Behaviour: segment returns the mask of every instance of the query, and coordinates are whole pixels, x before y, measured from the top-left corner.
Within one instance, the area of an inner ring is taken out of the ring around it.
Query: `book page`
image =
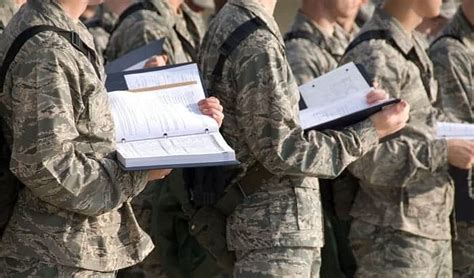
[[[119,142],[123,140],[128,141],[132,141],[195,134],[205,133],[206,131],[213,132],[218,130],[218,126],[215,120],[201,113],[197,104],[201,97],[196,84],[193,85],[142,92],[117,91],[109,93],[109,101],[116,128],[116,140]]]
[[[146,63],[149,59],[148,57],[148,59],[141,61],[138,63],[132,66],[125,69],[125,71],[130,71],[143,69],[144,68]]]
[[[202,134],[187,136],[157,139],[147,140],[128,143],[118,143],[117,150],[126,167],[141,167],[157,165],[183,164],[196,163],[232,161],[235,160],[235,152],[227,144],[221,134],[217,133]]]
[[[457,139],[459,139],[474,140],[474,124],[453,123],[439,122],[437,126],[437,134],[438,138]]]
[[[308,108],[313,107],[326,107],[349,99],[353,100],[359,98],[365,102],[366,96],[372,89],[367,82],[354,63],[349,63],[334,70],[299,87],[300,93]],[[358,100],[357,105],[362,104]]]
[[[350,97],[342,100],[337,103],[334,103],[325,107],[311,107],[307,109],[300,111],[300,124],[303,129],[307,129],[341,118],[348,115],[369,109],[376,106],[380,105],[381,103],[378,103],[373,105],[368,105],[364,97],[363,99],[357,97]],[[394,99],[390,99],[382,103],[388,103]]]
[[[198,86],[196,86],[202,89],[200,91],[201,95],[201,99],[205,99],[205,94],[203,88],[200,76],[199,70],[196,64],[185,64],[185,65],[149,72],[130,74],[125,74],[125,79],[129,90],[133,90],[149,88],[174,84],[186,83],[191,82],[196,82]]]

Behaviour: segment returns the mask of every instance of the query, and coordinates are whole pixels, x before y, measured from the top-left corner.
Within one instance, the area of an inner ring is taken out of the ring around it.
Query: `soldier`
[[[170,64],[184,63],[193,61],[197,54],[204,32],[202,18],[192,11],[184,2],[184,0],[175,1],[165,0],[144,0],[144,2],[153,5],[153,10],[146,9],[137,11],[130,15],[119,23],[111,37],[106,53],[106,57],[109,62],[116,59],[133,50],[143,46],[150,42],[163,38],[165,39],[164,49],[164,53],[168,58],[167,62]]]
[[[5,54],[17,36],[32,26],[47,25],[66,30],[68,32],[44,31],[30,38],[19,51],[6,74],[5,84],[2,89],[0,110],[4,134],[12,151],[10,168],[13,173],[24,185],[19,195],[13,214],[0,243],[0,277],[114,277],[117,270],[141,262],[153,248],[151,240],[137,224],[129,201],[144,189],[148,181],[163,179],[171,171],[165,170],[126,172],[121,169],[115,159],[115,130],[107,101],[107,94],[103,85],[103,68],[95,53],[93,39],[78,18],[89,4],[99,4],[100,1],[50,0],[30,0],[7,27],[0,45],[0,59],[5,62],[7,58]],[[218,119],[222,119],[221,107],[216,99],[200,102],[200,109]]]
[[[0,34],[4,32],[3,31],[10,20],[17,11],[19,7],[20,7],[27,1],[25,0],[0,0]]]
[[[343,14],[350,14],[352,10],[358,10],[363,1],[327,0],[304,0],[301,10],[297,14],[295,21],[290,31],[285,37],[288,57],[292,70],[299,86],[336,68],[344,52],[350,41],[343,33],[337,21]]]
[[[336,68],[352,37],[349,32],[356,32],[355,17],[362,4],[366,1],[328,0],[304,0],[301,8],[290,31],[286,36],[286,49],[289,63],[299,86]],[[321,277],[341,277],[350,276],[356,270],[355,261],[347,239],[350,222],[336,217],[334,205],[334,190],[348,186],[350,190],[357,185],[357,181],[348,178],[350,174],[344,173],[345,178],[336,182],[325,180],[321,180],[321,195],[324,217],[324,225],[325,245],[322,249],[322,256]],[[342,21],[349,33],[337,24]],[[351,184],[343,184],[349,182]]]
[[[332,131],[319,132],[311,131],[306,135],[299,125],[298,112],[299,92],[290,67],[285,57],[283,38],[272,15],[277,1],[273,0],[229,0],[211,23],[203,43],[199,60],[205,82],[212,93],[222,98],[226,111],[226,123],[221,130],[227,140],[237,151],[241,165],[229,171],[234,178],[230,186],[237,184],[242,192],[243,200],[227,219],[227,247],[236,254],[234,277],[319,277],[320,251],[323,241],[318,177],[335,177],[350,163],[374,147],[380,138],[402,127],[407,115],[407,104],[403,102],[371,118],[376,127],[368,120],[340,132]],[[262,26],[240,42],[236,42],[231,34],[251,24]],[[226,59],[221,54],[235,46]],[[234,42],[221,48],[228,39]],[[262,173],[250,179],[250,173]],[[381,96],[379,91],[370,97]],[[388,130],[383,134],[375,131]]]
[[[440,37],[430,48],[430,56],[434,64],[435,75],[438,79],[440,86],[440,90],[438,96],[437,106],[455,121],[460,121],[470,123],[474,123],[474,83],[471,81],[474,80],[474,0],[465,0],[462,7],[454,17],[452,21],[442,33]],[[453,243],[453,265],[455,277],[474,277],[474,243],[472,237],[474,233],[474,223],[471,221],[462,220],[457,222],[458,238]]]
[[[106,48],[108,44],[109,39],[118,15],[109,10],[105,4],[97,6],[94,16],[90,19],[85,22],[85,24],[89,31],[93,36],[97,52],[102,60]],[[117,3],[123,1],[113,1]]]
[[[436,17],[430,18],[424,18],[422,23],[417,27],[417,31],[421,32],[424,37],[428,47],[439,34],[446,26],[457,11],[459,4],[459,0],[444,0],[442,5],[440,14]]]
[[[443,119],[432,105],[435,101],[437,93],[436,83],[433,78],[432,64],[422,45],[421,41],[414,31],[423,18],[437,16],[440,10],[441,2],[437,0],[386,0],[383,9],[377,9],[372,19],[362,29],[358,36],[348,48],[347,55],[343,58],[342,63],[351,61],[365,66],[370,79],[379,81],[382,88],[389,91],[391,96],[406,99],[411,106],[410,120],[399,136],[378,146],[349,167],[351,173],[359,179],[360,189],[351,213],[354,218],[350,237],[359,269],[355,277],[452,277],[450,213],[452,213],[454,188],[448,172],[448,163],[463,169],[470,169],[474,159],[474,144],[463,140],[441,140],[436,138],[436,122]]]

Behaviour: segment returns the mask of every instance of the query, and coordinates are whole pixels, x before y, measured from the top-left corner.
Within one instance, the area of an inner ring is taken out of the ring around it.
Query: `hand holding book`
[[[384,139],[389,135],[393,134],[402,129],[405,125],[409,116],[409,105],[405,102],[399,99],[389,99],[388,94],[381,90],[371,88],[367,79],[363,74],[363,68],[352,63],[348,63],[299,87],[302,98],[300,117],[301,127],[306,130],[310,130],[341,129],[365,120],[369,117],[374,124],[380,139]]]
[[[380,139],[384,138],[399,131],[404,128],[409,118],[409,114],[410,108],[407,102],[401,101],[385,107],[379,112],[373,114],[370,118],[375,128]],[[367,103],[371,106],[383,103],[389,99],[388,95],[385,91],[381,90],[375,90],[367,95]]]

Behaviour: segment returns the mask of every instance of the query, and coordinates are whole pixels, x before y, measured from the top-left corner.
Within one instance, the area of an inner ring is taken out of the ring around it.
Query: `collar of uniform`
[[[91,49],[95,49],[92,36],[87,30],[84,24],[78,20],[76,21],[67,15],[63,10],[59,4],[57,0],[28,0],[28,6],[37,11],[39,14],[47,19],[48,23],[56,27],[62,28],[62,29],[76,32],[87,46]]]
[[[458,35],[459,35],[465,44],[474,47],[474,25],[470,23],[463,11],[460,7],[457,13],[453,19],[451,24],[455,30],[453,31]]]
[[[261,3],[257,0],[229,0],[228,3],[245,9],[249,11],[258,17],[263,20],[269,29],[279,41],[284,48],[284,41],[281,34],[280,30],[275,20],[272,15],[268,14],[268,12],[264,10]]]
[[[103,28],[107,30],[110,33],[114,27],[116,20],[117,22],[118,17],[117,15],[108,9],[107,8],[104,4],[101,4],[96,10],[96,14],[93,19],[99,20],[102,22]]]
[[[372,19],[367,23],[364,27],[362,32],[382,29],[389,31],[390,34],[394,41],[406,55],[414,48],[414,42],[413,44],[412,34],[407,33],[404,29],[399,21],[394,17],[384,11],[379,7],[377,7]]]
[[[313,34],[313,37],[315,40],[320,42],[320,47],[327,49],[329,45],[329,39],[324,32],[322,32],[320,28],[316,23],[303,13],[299,11],[296,16],[295,21],[292,27],[291,26],[292,31],[305,31],[310,33]]]
[[[168,22],[170,26],[174,26],[176,22],[176,19],[174,15],[174,12],[168,2],[169,1],[159,0],[147,0],[155,6],[159,13],[162,17],[166,18],[166,22]]]

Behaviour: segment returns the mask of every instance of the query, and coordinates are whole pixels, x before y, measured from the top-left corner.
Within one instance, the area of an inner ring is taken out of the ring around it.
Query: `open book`
[[[400,99],[391,99],[372,106],[368,105],[366,99],[367,94],[373,89],[369,84],[357,66],[353,63],[349,63],[338,68],[299,87],[300,92],[304,103],[303,108],[300,112],[300,122],[303,129],[313,129],[317,130],[332,129],[340,129],[364,120],[373,114],[382,110],[385,106],[400,102]]]
[[[117,158],[126,170],[138,170],[149,169],[199,167],[220,165],[237,164],[235,153],[228,145],[219,132],[219,128],[215,120],[202,114],[198,107],[198,101],[204,99],[205,95],[198,69],[196,64],[182,65],[138,73],[124,74],[127,84],[127,91],[115,91],[109,93],[109,101],[116,128],[117,150]]]
[[[455,139],[459,139],[474,140],[474,124],[454,123],[439,122],[437,128],[437,137],[440,138]]]

